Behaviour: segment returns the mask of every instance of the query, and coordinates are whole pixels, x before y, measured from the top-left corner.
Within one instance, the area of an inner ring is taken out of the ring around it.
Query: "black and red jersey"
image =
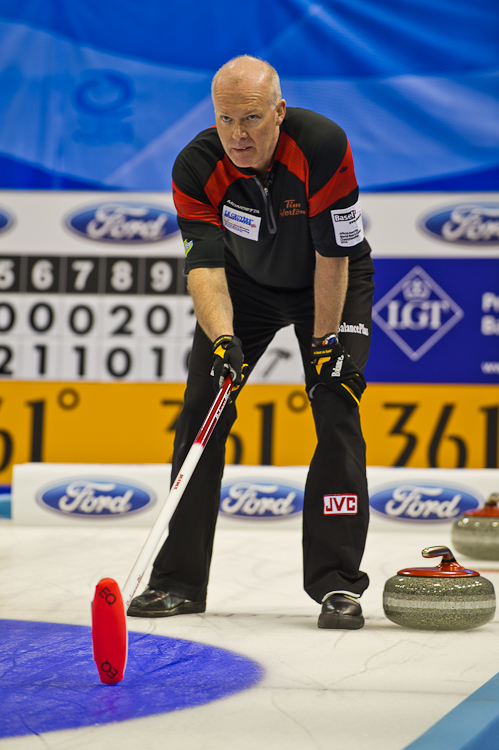
[[[364,239],[357,184],[351,150],[345,132],[332,121],[309,110],[288,108],[282,125],[273,163],[262,183],[253,170],[236,167],[225,153],[215,127],[204,130],[178,155],[173,168],[173,193],[186,253],[186,272],[197,267],[223,267],[226,248],[233,254],[244,271],[257,282],[270,286],[296,289],[313,285],[315,251],[324,256],[350,256],[352,261],[370,251]]]

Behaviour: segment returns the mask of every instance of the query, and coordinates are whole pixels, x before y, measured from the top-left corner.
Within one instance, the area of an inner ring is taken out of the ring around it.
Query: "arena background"
[[[149,0],[47,2],[3,0],[0,4],[0,373],[0,480],[9,483],[13,464],[25,462],[169,462],[175,421],[182,397],[193,317],[182,274],[182,250],[171,195],[171,166],[178,151],[201,129],[214,124],[209,89],[214,70],[235,54],[247,53],[267,59],[279,71],[287,104],[313,109],[339,122],[350,138],[376,270],[375,323],[362,412],[370,465],[426,467],[497,468],[499,397],[499,198],[499,105],[497,96],[498,12],[492,0],[472,6],[469,0],[401,2],[394,11],[374,0],[315,3],[292,0],[249,3],[242,14],[230,2],[173,4]],[[291,331],[278,335],[246,389],[228,452],[228,462],[248,464],[307,464],[314,446],[313,424],[303,391],[301,367]]]
[[[481,506],[498,487],[499,380],[499,9],[493,0],[357,0],[249,0],[245,5],[216,0],[0,0],[0,522],[1,578],[0,746],[14,750],[130,747],[162,748],[172,741],[186,748],[301,750],[336,747],[369,750],[477,750],[496,748],[499,724],[498,617],[475,630],[434,632],[400,627],[386,618],[381,598],[385,580],[401,568],[420,565],[423,547],[453,544],[452,530],[461,513]],[[170,175],[175,154],[201,129],[214,124],[209,90],[212,75],[228,58],[246,53],[265,58],[279,70],[287,104],[316,110],[344,127],[352,145],[366,227],[376,266],[373,341],[361,411],[367,441],[371,523],[363,565],[372,582],[361,601],[367,627],[352,633],[317,629],[318,605],[301,590],[301,516],[304,482],[315,439],[293,332],[285,330],[275,338],[238,402],[239,416],[229,441],[206,614],[131,621],[129,661],[124,681],[113,688],[100,684],[92,657],[89,604],[103,575],[124,583],[167,494],[175,423],[181,407],[194,318],[183,275],[183,252],[171,194]],[[458,558],[499,586],[499,562]]]

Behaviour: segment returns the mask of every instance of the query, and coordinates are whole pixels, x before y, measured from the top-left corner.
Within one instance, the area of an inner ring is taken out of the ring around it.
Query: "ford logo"
[[[224,482],[222,486],[220,509],[221,515],[244,518],[286,518],[300,514],[303,508],[303,488],[297,485],[271,483],[265,480],[243,479],[238,481]]]
[[[372,509],[383,516],[397,520],[413,522],[448,522],[453,520],[464,512],[477,508],[482,502],[470,489],[450,485],[418,483],[406,483],[397,485],[391,485],[377,490],[370,498],[370,505]]]
[[[126,516],[143,511],[156,502],[156,496],[153,490],[143,485],[115,479],[82,477],[53,483],[41,488],[36,494],[36,501],[44,508],[66,516],[71,515],[76,517],[95,518],[113,518]]]
[[[0,484],[0,518],[11,518],[11,484]]]
[[[14,221],[13,217],[10,213],[9,214],[3,206],[0,210],[0,232],[5,231],[11,227]]]
[[[144,203],[117,201],[87,207],[83,212],[74,212],[66,217],[65,222],[67,228],[71,231],[90,240],[124,244],[134,244],[155,242],[163,240],[172,234],[178,231],[176,216],[164,208]]]
[[[436,213],[427,214],[420,220],[419,225],[421,229],[434,238],[447,242],[461,244],[494,245],[499,243],[499,203],[494,202],[486,203],[463,203],[443,209]]]

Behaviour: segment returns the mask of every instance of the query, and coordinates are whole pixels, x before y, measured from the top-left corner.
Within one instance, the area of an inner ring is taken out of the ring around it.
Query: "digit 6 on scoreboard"
[[[59,291],[59,274],[60,258],[53,256],[49,257],[28,257],[28,266],[27,291],[40,293],[54,293]]]

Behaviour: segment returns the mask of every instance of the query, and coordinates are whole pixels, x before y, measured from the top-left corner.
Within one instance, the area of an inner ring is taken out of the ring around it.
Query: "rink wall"
[[[152,526],[168,494],[171,467],[167,465],[55,464],[27,463],[15,466],[12,490],[12,519],[15,524],[26,525],[110,527]],[[367,467],[371,510],[371,526],[401,532],[416,525],[435,524],[449,525],[464,512],[481,507],[490,494],[499,491],[499,470],[467,470]],[[223,477],[220,508],[220,522],[228,526],[271,524],[284,529],[301,523],[307,466],[227,466]],[[334,494],[336,489],[332,486],[324,497],[324,515],[357,513],[357,499],[355,495]]]

